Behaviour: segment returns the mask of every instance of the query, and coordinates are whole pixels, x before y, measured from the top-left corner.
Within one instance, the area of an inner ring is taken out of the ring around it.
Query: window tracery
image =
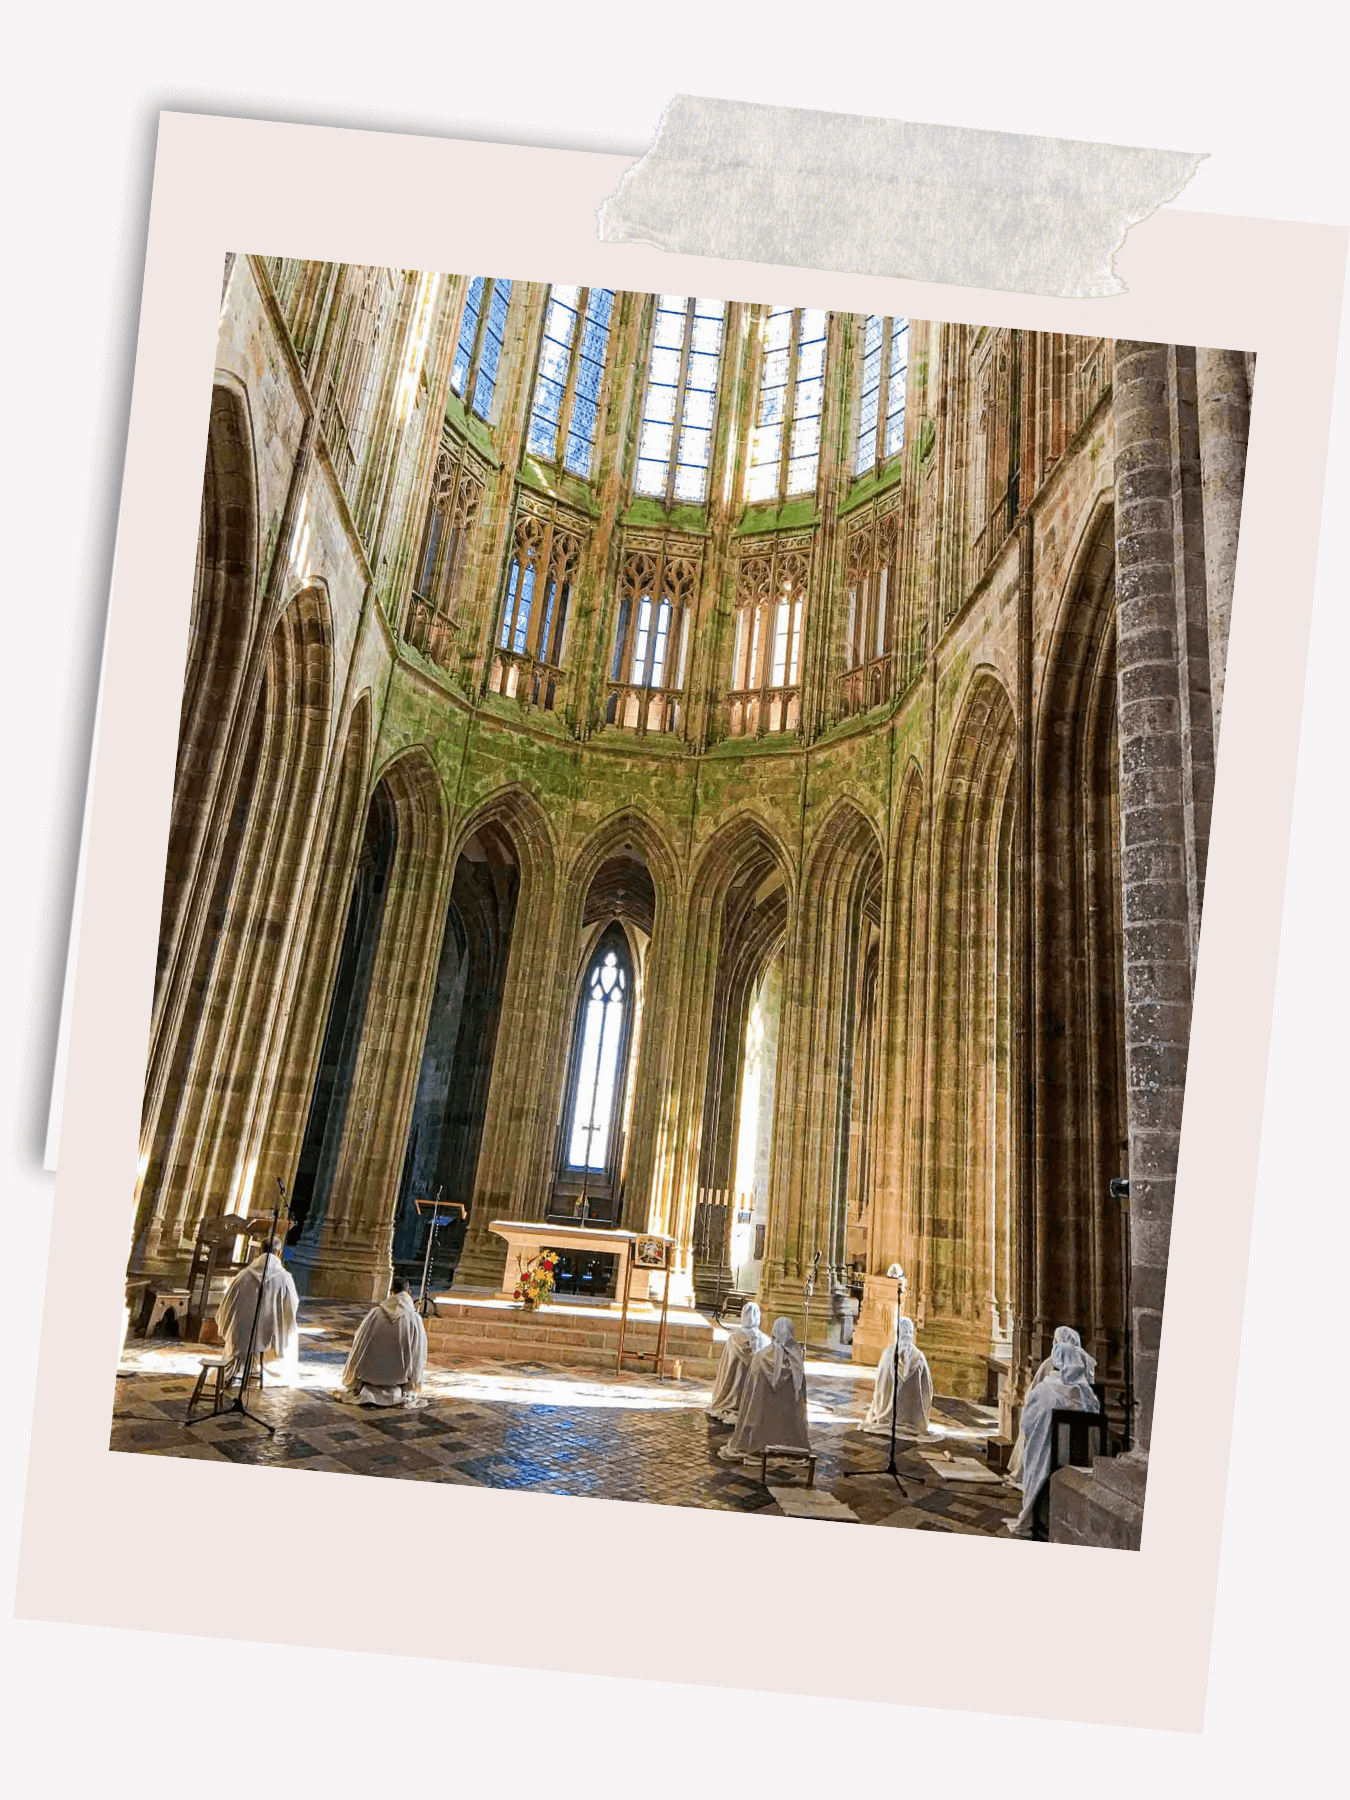
[[[1004,328],[989,331],[973,355],[971,388],[976,397],[974,454],[971,459],[975,486],[973,515],[976,528],[971,579],[977,579],[991,563],[1012,530],[1019,515],[1022,436],[1021,331]]]
[[[618,611],[605,717],[608,723],[638,731],[677,732],[680,727],[695,604],[699,587],[701,557],[684,546],[674,551],[663,540],[636,540],[630,536],[620,570]]]
[[[809,533],[748,551],[737,561],[736,616],[731,685],[727,698],[727,724],[730,735],[756,735],[796,729],[800,714],[800,663],[811,553]]]
[[[665,294],[656,296],[634,490],[638,494],[662,499],[667,505],[678,503],[701,504],[706,499],[726,312],[723,301]]]
[[[621,1114],[626,1058],[632,1007],[633,967],[625,933],[616,922],[605,930],[589,963],[583,983],[566,1111],[564,1168],[573,1172],[600,1173],[611,1170],[616,1145],[614,1128]]]
[[[845,569],[847,608],[844,644],[844,671],[838,683],[838,712],[847,717],[883,702],[892,694],[893,656],[901,592],[899,561],[900,539],[900,513],[895,505],[878,517],[871,512],[853,525],[845,544]]]
[[[458,440],[448,439],[439,452],[428,510],[417,558],[405,632],[409,644],[447,671],[452,667],[459,628],[456,616],[469,541],[482,506],[486,488],[486,470]]]
[[[746,483],[746,500],[752,503],[814,493],[817,481],[826,351],[827,313],[820,309],[774,307],[762,325],[762,360]]]
[[[862,476],[903,449],[908,362],[909,319],[869,315],[864,323],[854,462],[854,473]]]
[[[485,422],[491,418],[512,287],[512,281],[475,276],[468,283],[451,374],[451,388]]]
[[[571,516],[526,504],[517,518],[508,568],[501,624],[490,677],[492,690],[545,710],[554,710],[563,692],[563,661],[571,597],[584,543],[582,531],[571,523]]]
[[[529,424],[528,445],[530,453],[545,461],[558,462],[568,472],[587,480],[591,475],[614,297],[614,290],[556,286],[550,289]]]
[[[323,429],[341,485],[350,493],[363,461],[385,359],[383,354],[395,310],[397,270],[365,267],[349,269],[341,298],[336,349],[321,408]]]

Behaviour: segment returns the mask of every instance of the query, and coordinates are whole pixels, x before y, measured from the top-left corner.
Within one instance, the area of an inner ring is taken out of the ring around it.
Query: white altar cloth
[[[619,1262],[615,1301],[621,1303],[628,1266],[634,1255],[634,1245],[640,1240],[653,1239],[667,1245],[675,1241],[664,1234],[555,1223],[543,1220],[498,1220],[490,1222],[489,1230],[507,1242],[507,1258],[500,1292],[503,1298],[513,1299],[521,1268],[527,1268],[531,1260],[544,1248],[565,1252],[588,1251],[617,1256]]]

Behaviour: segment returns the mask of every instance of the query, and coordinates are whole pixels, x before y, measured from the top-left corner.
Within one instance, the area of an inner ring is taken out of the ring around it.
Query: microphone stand
[[[893,1338],[893,1382],[890,1414],[889,1459],[885,1470],[858,1469],[846,1472],[846,1476],[852,1476],[883,1473],[893,1479],[904,1497],[908,1499],[908,1491],[899,1475],[896,1457],[896,1418],[898,1403],[899,1375],[899,1358],[898,1327],[903,1294],[906,1284],[906,1279],[902,1271],[897,1277],[896,1322]]]
[[[200,1419],[233,1413],[241,1415],[262,1426],[270,1435],[275,1435],[277,1427],[248,1408],[246,1400],[251,1374],[264,1288],[282,1202],[285,1198],[285,1189],[279,1176],[277,1182],[280,1198],[273,1210],[258,1288],[239,1390],[227,1405],[219,1409],[219,1413],[204,1413],[186,1423],[195,1425]]]

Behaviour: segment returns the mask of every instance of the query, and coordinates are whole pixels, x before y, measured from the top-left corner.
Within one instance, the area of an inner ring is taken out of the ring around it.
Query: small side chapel
[[[988,1407],[1006,1439],[1057,1326],[1072,1325],[1095,1363],[1116,1450],[1056,1489],[1054,1535],[1127,1547],[1139,1543],[1253,369],[1244,354],[749,302],[237,255],[225,269],[196,560],[128,1277],[185,1283],[204,1220],[268,1209],[279,1178],[288,1197],[286,1261],[305,1302],[373,1302],[425,1268],[427,1199],[458,1201],[465,1216],[433,1244],[432,1285],[459,1302],[510,1291],[508,1221],[669,1238],[670,1272],[634,1274],[634,1298],[714,1319],[732,1298],[790,1320],[809,1357],[872,1368],[890,1340],[895,1264],[937,1395]],[[593,1246],[561,1253],[560,1294],[617,1304],[615,1260]]]

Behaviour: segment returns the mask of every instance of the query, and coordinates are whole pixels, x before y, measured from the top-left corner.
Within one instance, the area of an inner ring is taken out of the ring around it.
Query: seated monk
[[[1069,1345],[1081,1349],[1081,1340],[1078,1332],[1074,1328],[1066,1326],[1057,1326],[1054,1333],[1051,1353],[1042,1361],[1033,1377],[1032,1386],[1036,1385],[1050,1376],[1053,1372],[1053,1350],[1060,1345]],[[1082,1351],[1089,1384],[1094,1380],[1096,1367],[1095,1360],[1088,1352]]]
[[[761,1313],[757,1303],[750,1301],[742,1307],[739,1325],[729,1334],[718,1368],[707,1416],[712,1421],[730,1425],[735,1423],[744,1386],[747,1368],[753,1356],[771,1341],[759,1328]]]
[[[1029,1536],[1036,1499],[1049,1476],[1051,1414],[1057,1409],[1098,1412],[1097,1398],[1088,1380],[1086,1359],[1080,1347],[1062,1342],[1051,1351],[1052,1372],[1045,1380],[1036,1382],[1029,1391],[1022,1412],[1018,1442],[1013,1455],[1020,1471],[1016,1478],[1023,1494],[1023,1509],[1007,1529],[1014,1535]]]
[[[784,1317],[774,1323],[771,1342],[752,1356],[747,1369],[736,1425],[732,1437],[719,1453],[724,1460],[737,1461],[761,1455],[766,1448],[780,1446],[809,1452],[804,1353],[795,1339],[791,1320]]]
[[[1080,1334],[1073,1328],[1066,1326],[1057,1326],[1054,1332],[1051,1354],[1043,1360],[1034,1374],[1028,1391],[1044,1381],[1054,1373],[1054,1352],[1061,1346],[1071,1346],[1081,1350]],[[1009,1462],[1008,1474],[1015,1480],[1020,1480],[1023,1440],[1020,1432]],[[1082,1354],[1086,1369],[1086,1378],[1089,1386],[1095,1378],[1095,1359],[1084,1350]]]
[[[427,1343],[425,1327],[402,1278],[394,1278],[389,1297],[371,1309],[356,1332],[341,1381],[346,1392],[338,1397],[369,1405],[388,1406],[413,1404],[425,1370]]]
[[[225,1356],[232,1362],[241,1360],[248,1350],[261,1285],[262,1295],[252,1347],[254,1354],[263,1356],[266,1373],[285,1383],[294,1384],[298,1376],[298,1294],[293,1279],[275,1252],[261,1252],[231,1279],[218,1309],[217,1324],[224,1343]]]
[[[890,1340],[878,1364],[871,1403],[861,1428],[868,1432],[889,1434],[891,1429],[892,1398],[894,1394],[898,1339],[899,1400],[895,1418],[896,1431],[910,1430],[923,1434],[928,1432],[933,1393],[932,1377],[926,1359],[915,1343],[915,1329],[913,1320],[901,1316],[896,1319]]]

